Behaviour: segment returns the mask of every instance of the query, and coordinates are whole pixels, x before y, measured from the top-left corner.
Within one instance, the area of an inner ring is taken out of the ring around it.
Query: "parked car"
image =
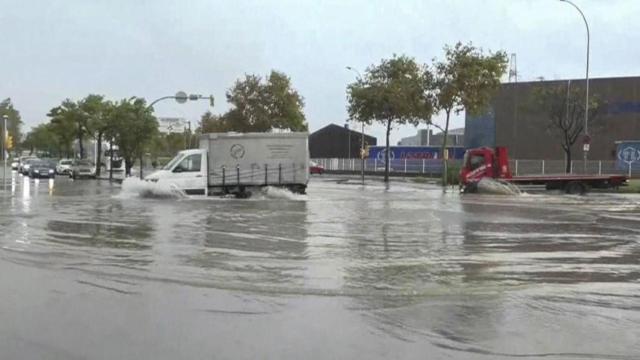
[[[69,172],[69,178],[76,179],[84,177],[87,178],[96,178],[96,169],[94,163],[89,160],[83,159],[77,159],[73,161],[71,168]]]
[[[39,158],[29,158],[25,160],[23,160],[19,166],[19,172],[24,175],[29,175],[29,169],[32,164],[40,160]]]
[[[311,160],[309,167],[310,174],[320,174],[320,175],[324,173],[324,167],[312,161]]]
[[[55,177],[55,165],[54,161],[37,159],[33,161],[29,164],[28,173],[29,177],[34,178],[51,178]]]
[[[11,162],[11,169],[14,170],[18,170],[19,165],[19,161],[20,160],[16,159]]]
[[[27,171],[29,170],[25,171],[24,166],[26,164],[27,160],[36,159],[38,158],[35,156],[22,156],[18,158],[18,166],[16,170],[20,173],[25,175],[29,172]]]
[[[60,175],[68,175],[71,170],[73,163],[73,159],[61,159],[58,163],[56,167],[56,173]]]

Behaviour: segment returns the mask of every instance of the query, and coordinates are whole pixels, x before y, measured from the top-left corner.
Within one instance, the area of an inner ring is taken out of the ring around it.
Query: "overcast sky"
[[[32,1],[0,0],[0,97],[11,97],[28,128],[46,120],[46,112],[65,98],[78,99],[90,93],[102,94],[113,100],[139,95],[150,100],[182,90],[217,97],[214,112],[223,112],[227,107],[224,98],[225,89],[245,73],[267,74],[271,68],[285,72],[305,99],[305,112],[312,132],[330,123],[344,124],[346,116],[345,86],[356,76],[344,68],[348,65],[363,71],[367,66],[395,53],[410,55],[422,63],[441,56],[443,45],[471,41],[482,48],[516,53],[520,80],[534,80],[540,76],[551,79],[584,77],[586,44],[585,28],[578,12],[571,6],[556,0],[401,0],[292,0],[288,1],[246,0],[221,1],[205,0],[176,1],[172,0],[62,0]],[[591,30],[591,77],[640,75],[640,0],[574,0],[587,16]],[[156,116],[181,116],[196,122],[208,107],[205,101],[180,105],[167,101],[156,106]],[[416,132],[414,127],[404,127],[393,132],[393,141]],[[375,126],[373,133],[382,143],[383,129]],[[453,125],[462,126],[464,121],[460,117]]]

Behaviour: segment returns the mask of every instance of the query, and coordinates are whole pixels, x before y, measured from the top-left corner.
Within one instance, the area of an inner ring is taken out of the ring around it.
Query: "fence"
[[[530,175],[561,174],[565,173],[565,162],[561,160],[510,160],[510,168],[513,175]],[[437,175],[442,173],[443,165],[441,159],[395,159],[390,161],[390,171],[394,173]],[[586,167],[583,160],[577,160],[571,162],[570,173],[575,174],[622,174],[632,176],[640,176],[640,168],[635,167],[625,169],[621,169],[616,166],[616,161],[602,161],[594,160],[586,162]],[[328,159],[312,159],[327,171],[352,172],[360,172],[363,165],[362,159],[354,159],[332,158]],[[383,172],[385,167],[384,161],[376,159],[364,159],[364,172]],[[462,166],[462,160],[454,159],[448,161],[450,168]]]

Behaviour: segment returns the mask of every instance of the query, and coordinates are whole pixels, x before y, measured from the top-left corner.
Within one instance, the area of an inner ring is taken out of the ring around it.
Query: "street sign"
[[[585,143],[584,145],[583,143],[583,150],[584,152],[588,152],[590,149],[590,145],[589,143]]]
[[[175,94],[175,101],[181,104],[185,103],[188,99],[188,95],[184,92],[182,91],[180,91]]]
[[[591,143],[591,139],[590,135],[584,135],[583,140],[583,144],[589,144]]]

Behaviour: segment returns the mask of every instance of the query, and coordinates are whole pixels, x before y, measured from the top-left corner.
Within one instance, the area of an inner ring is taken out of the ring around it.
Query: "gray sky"
[[[442,55],[442,45],[471,41],[481,48],[516,53],[521,80],[531,80],[543,75],[547,79],[584,77],[586,42],[585,28],[578,12],[571,6],[555,0],[290,0],[285,1],[249,0],[220,1],[208,0],[172,1],[156,0],[64,0],[30,1],[0,0],[0,36],[2,47],[0,58],[0,97],[11,97],[28,127],[47,120],[46,112],[66,98],[78,99],[90,93],[102,94],[113,100],[140,95],[150,100],[182,90],[216,96],[215,112],[223,112],[227,107],[224,98],[225,89],[245,73],[267,74],[271,68],[284,71],[305,99],[305,112],[312,131],[332,122],[342,124],[347,117],[345,87],[356,76],[344,68],[349,65],[362,71],[369,65],[393,54],[407,54],[424,63]],[[591,30],[591,77],[638,75],[640,56],[640,0],[573,0],[585,11]],[[195,122],[208,107],[205,101],[183,105],[167,102],[155,106],[157,116],[183,116]],[[392,141],[415,133],[415,127],[404,127],[393,132]],[[374,127],[373,134],[383,141],[383,127]],[[464,125],[461,116],[452,126]]]

